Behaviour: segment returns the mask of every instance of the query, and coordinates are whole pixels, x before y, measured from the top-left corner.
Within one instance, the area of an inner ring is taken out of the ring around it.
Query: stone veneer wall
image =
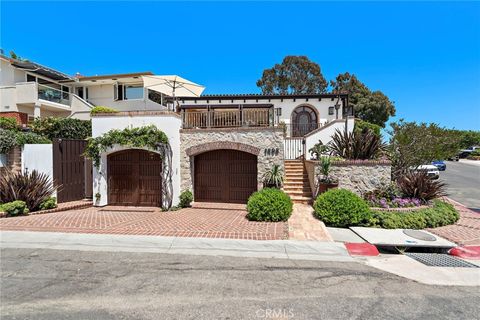
[[[193,161],[195,155],[212,150],[225,149],[232,149],[251,153],[257,155],[257,178],[258,188],[261,189],[262,185],[262,175],[275,164],[279,164],[284,171],[284,155],[283,132],[281,128],[216,128],[214,129],[182,129],[180,132],[180,154],[181,190],[193,190],[193,170],[194,166]]]
[[[339,181],[339,188],[347,189],[359,195],[362,195],[367,192],[385,185],[389,184],[391,180],[391,165],[390,161],[380,160],[350,160],[346,161],[341,161],[333,162],[330,169],[330,175],[338,179]],[[305,164],[312,190],[316,190],[315,184],[320,174],[319,161],[306,161]]]
[[[0,174],[3,174],[6,170],[10,170],[14,172],[19,172],[21,171],[22,163],[22,149],[18,146],[16,146],[10,150],[6,155],[6,166],[4,167],[0,167]]]

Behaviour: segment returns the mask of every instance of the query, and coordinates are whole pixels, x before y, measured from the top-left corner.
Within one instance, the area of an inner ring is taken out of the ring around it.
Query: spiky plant
[[[56,189],[53,185],[51,179],[45,174],[34,170],[31,172],[16,172],[8,171],[0,176],[0,203],[6,203],[18,200],[24,201],[30,211],[38,210],[40,204],[51,196]]]
[[[426,202],[433,199],[441,197],[446,195],[445,183],[435,180],[431,179],[426,172],[422,171],[408,171],[397,180],[398,186],[403,196],[407,198],[415,198],[420,199]]]
[[[329,144],[329,148],[332,153],[346,159],[358,160],[356,159],[367,160],[378,158],[384,153],[385,147],[381,137],[369,130],[348,132],[346,131],[341,131],[337,129],[332,138],[332,140]]]
[[[265,172],[263,176],[264,186],[268,187],[272,187],[279,188],[283,185],[283,172],[279,165],[278,164],[274,164],[271,168]]]

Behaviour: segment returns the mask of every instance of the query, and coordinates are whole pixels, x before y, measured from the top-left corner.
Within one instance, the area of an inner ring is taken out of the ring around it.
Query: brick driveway
[[[90,208],[19,217],[7,218],[0,219],[0,230],[33,231],[113,234],[132,235],[146,235],[218,238],[266,240],[284,239],[288,233],[287,223],[250,222],[245,217],[246,213],[245,206],[234,205],[202,204],[201,206],[173,211],[163,212],[155,208],[119,207]]]
[[[455,224],[438,228],[428,229],[427,230],[444,238],[461,245],[480,245],[480,214],[473,211],[456,202],[452,201],[451,202],[459,212],[460,218]]]

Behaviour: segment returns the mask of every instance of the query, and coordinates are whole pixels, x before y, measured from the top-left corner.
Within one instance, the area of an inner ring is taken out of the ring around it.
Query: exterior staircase
[[[302,160],[285,160],[285,169],[284,190],[290,197],[294,203],[312,204],[312,191],[310,185],[309,179]]]

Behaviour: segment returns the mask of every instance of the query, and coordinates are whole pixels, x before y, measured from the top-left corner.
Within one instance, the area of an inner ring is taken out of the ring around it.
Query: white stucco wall
[[[104,84],[100,85],[88,86],[88,101],[95,105],[100,106],[104,106],[113,108],[119,111],[153,111],[166,110],[165,107],[150,100],[146,98],[148,93],[144,92],[144,98],[137,100],[122,100],[114,101],[114,84]]]
[[[309,134],[305,137],[306,151],[306,155],[310,160],[311,156],[309,150],[316,144],[321,140],[324,145],[330,142],[332,137],[336,130],[345,130],[345,120],[340,120],[331,123],[327,125],[319,130]],[[348,132],[352,132],[354,127],[354,118],[349,116],[348,120],[347,128]]]
[[[27,171],[31,172],[36,169],[38,172],[46,174],[50,179],[53,183],[53,148],[52,144],[24,144],[22,151],[22,171]],[[56,193],[52,196],[56,196]]]
[[[173,205],[177,205],[180,192],[180,137],[181,119],[177,116],[170,114],[148,114],[142,115],[137,115],[96,116],[92,118],[92,136],[97,137],[113,129],[121,129],[145,126],[154,125],[164,132],[167,136],[172,150],[172,174],[173,196]],[[107,155],[111,153],[126,149],[121,146],[115,146],[101,155],[101,164],[99,168],[93,168],[93,186],[94,200],[95,194],[100,193],[100,201],[95,205],[103,206],[108,204],[108,191],[107,180],[108,174]]]

